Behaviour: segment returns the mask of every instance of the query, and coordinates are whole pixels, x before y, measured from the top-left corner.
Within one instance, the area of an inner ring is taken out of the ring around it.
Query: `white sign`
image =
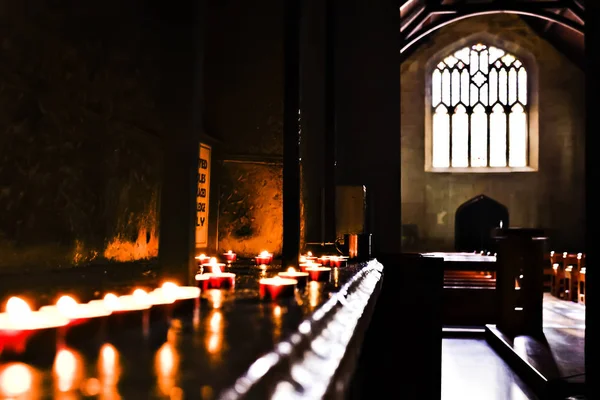
[[[196,228],[196,232],[195,236],[196,240],[196,248],[200,249],[208,247],[208,226],[209,204],[210,182],[211,160],[211,147],[201,143],[199,149],[198,167],[197,188],[197,207]]]

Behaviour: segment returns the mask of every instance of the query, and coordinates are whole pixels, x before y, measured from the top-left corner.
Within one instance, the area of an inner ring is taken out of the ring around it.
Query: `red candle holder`
[[[324,267],[321,266],[317,267],[310,267],[306,268],[305,272],[308,272],[310,281],[326,282],[329,281],[331,273],[331,268],[329,267]]]
[[[346,261],[347,260],[341,257],[331,257],[329,260],[329,266],[332,267],[341,267],[345,265]]]
[[[285,279],[294,279],[297,281],[297,285],[299,288],[303,288],[307,285],[308,279],[309,274],[306,272],[302,272],[296,271],[293,267],[289,267],[287,271],[278,273],[278,276]]]
[[[308,268],[315,267],[321,267],[322,265],[318,263],[315,263],[311,261],[307,261],[306,263],[301,263],[300,262],[299,267],[302,272],[306,272],[307,267]]]
[[[274,278],[264,278],[259,281],[259,295],[261,300],[269,300],[274,301],[286,298],[293,298],[295,295],[295,289],[298,281],[295,279],[282,278],[278,276]]]
[[[201,255],[195,257],[195,258],[197,261],[198,267],[201,267],[202,265],[210,260],[210,257],[206,256],[205,254],[201,254]]]
[[[40,311],[33,312],[25,301],[16,297],[11,297],[7,303],[5,313],[0,313],[0,353],[3,357],[13,355],[20,356],[28,353],[34,356],[36,352],[49,354],[54,352],[58,343],[59,336],[59,331],[63,332],[69,322],[68,318],[57,313],[40,312]]]
[[[265,251],[264,251],[259,254],[259,255],[255,257],[256,263],[258,266],[263,265],[270,265],[272,261],[274,255]]]
[[[330,258],[329,256],[323,256],[319,258],[318,257],[317,262],[320,264],[324,266],[329,266]]]
[[[220,263],[216,262],[216,259],[211,259],[211,261],[207,263],[202,264],[202,271],[209,271],[213,273],[217,272],[218,269],[219,273],[221,271],[226,267],[226,263]]]
[[[235,284],[235,279],[236,275],[233,273],[225,273],[221,272],[217,266],[212,273],[196,274],[195,279],[198,285],[202,290],[217,289],[229,289],[234,288]]]
[[[232,250],[227,251],[229,252],[223,253],[223,255],[228,264],[229,263],[232,263],[236,261],[237,259],[237,254],[232,252]]]

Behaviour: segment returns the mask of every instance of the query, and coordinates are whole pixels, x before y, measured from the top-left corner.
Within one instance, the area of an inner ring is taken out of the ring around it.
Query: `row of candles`
[[[4,312],[0,312],[0,353],[5,349],[17,349],[26,344],[29,337],[37,331],[60,328],[79,324],[88,320],[131,312],[148,310],[154,306],[167,305],[186,300],[193,300],[198,308],[201,290],[218,289],[234,289],[236,274],[231,272],[223,272],[224,263],[219,263],[215,257],[205,259],[201,266],[212,271],[195,275],[197,286],[179,286],[171,282],[166,282],[160,287],[148,292],[140,288],[136,289],[130,294],[118,296],[112,293],[105,294],[104,298],[86,303],[80,303],[70,296],[61,296],[54,305],[44,306],[34,312],[27,302],[19,297],[11,297],[8,301]],[[259,279],[259,295],[261,299],[273,301],[294,296],[296,288],[304,288],[309,281],[326,282],[330,280],[332,268],[337,269],[345,259],[341,257],[313,257],[310,253],[300,258],[299,271],[292,267],[270,278]],[[272,254],[264,252],[257,259],[257,264],[263,267],[269,266],[273,258]],[[238,258],[229,251],[227,261],[233,262]],[[329,260],[329,266],[322,265]]]
[[[344,256],[333,256],[335,255],[317,257],[312,255],[310,251],[306,254],[299,257],[300,264],[307,263],[307,262],[318,263],[324,266],[340,267],[347,261],[348,257]],[[273,260],[273,254],[267,251],[262,251],[260,254],[254,257],[257,266],[270,266]],[[227,264],[230,265],[237,261],[237,254],[230,250],[226,251],[228,252],[223,253],[223,257]],[[212,257],[202,254],[196,257],[199,266],[203,266],[215,259],[216,263],[216,257]],[[227,265],[224,263],[219,263],[223,266]]]
[[[118,296],[112,293],[106,294],[103,299],[93,300],[87,303],[80,303],[72,297],[67,295],[61,296],[55,304],[44,306],[34,312],[24,299],[14,296],[7,301],[5,311],[0,314],[0,353],[6,350],[21,354],[25,349],[30,338],[39,332],[79,325],[85,322],[114,315],[127,315],[132,312],[144,312],[155,306],[166,306],[189,301],[193,301],[193,307],[199,307],[200,288],[193,286],[179,286],[171,282],[166,282],[160,287],[148,292],[140,288],[136,289],[130,294]]]
[[[261,299],[276,300],[287,297],[293,297],[296,287],[304,288],[309,281],[325,282],[330,280],[332,268],[339,268],[347,262],[347,257],[339,256],[328,256],[316,257],[309,252],[299,258],[299,272],[293,267],[289,267],[286,271],[280,272],[275,276],[270,278],[260,278],[259,283],[259,295]],[[234,289],[236,273],[222,271],[226,264],[217,261],[216,257],[208,257],[203,254],[198,256],[199,272],[195,277],[198,286],[204,290],[213,289]],[[273,254],[263,250],[255,259],[256,265],[260,267],[265,268],[273,262]],[[230,250],[224,254],[228,266],[237,260],[237,255]]]

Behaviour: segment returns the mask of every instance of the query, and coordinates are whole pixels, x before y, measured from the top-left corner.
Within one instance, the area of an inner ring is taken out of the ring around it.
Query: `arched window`
[[[521,61],[508,52],[499,48],[479,43],[474,45],[465,47],[444,58],[434,67],[429,80],[430,87],[431,149],[431,168],[436,169],[465,169],[481,168],[485,169],[520,168],[529,167],[529,107],[528,78],[527,70]]]

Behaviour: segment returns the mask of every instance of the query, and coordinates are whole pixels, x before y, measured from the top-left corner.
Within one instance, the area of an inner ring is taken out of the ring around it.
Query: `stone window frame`
[[[499,173],[522,172],[537,172],[539,168],[539,98],[538,65],[535,57],[530,51],[515,43],[485,32],[479,32],[462,38],[444,47],[431,56],[425,65],[424,71],[425,93],[425,163],[424,168],[426,172],[439,173]],[[432,92],[431,88],[432,74],[439,62],[448,56],[465,47],[469,47],[478,43],[493,46],[512,54],[520,60],[527,71],[528,83],[528,101],[529,105],[528,116],[528,156],[529,166],[523,167],[453,167],[436,168],[432,167],[433,149],[433,137]]]

